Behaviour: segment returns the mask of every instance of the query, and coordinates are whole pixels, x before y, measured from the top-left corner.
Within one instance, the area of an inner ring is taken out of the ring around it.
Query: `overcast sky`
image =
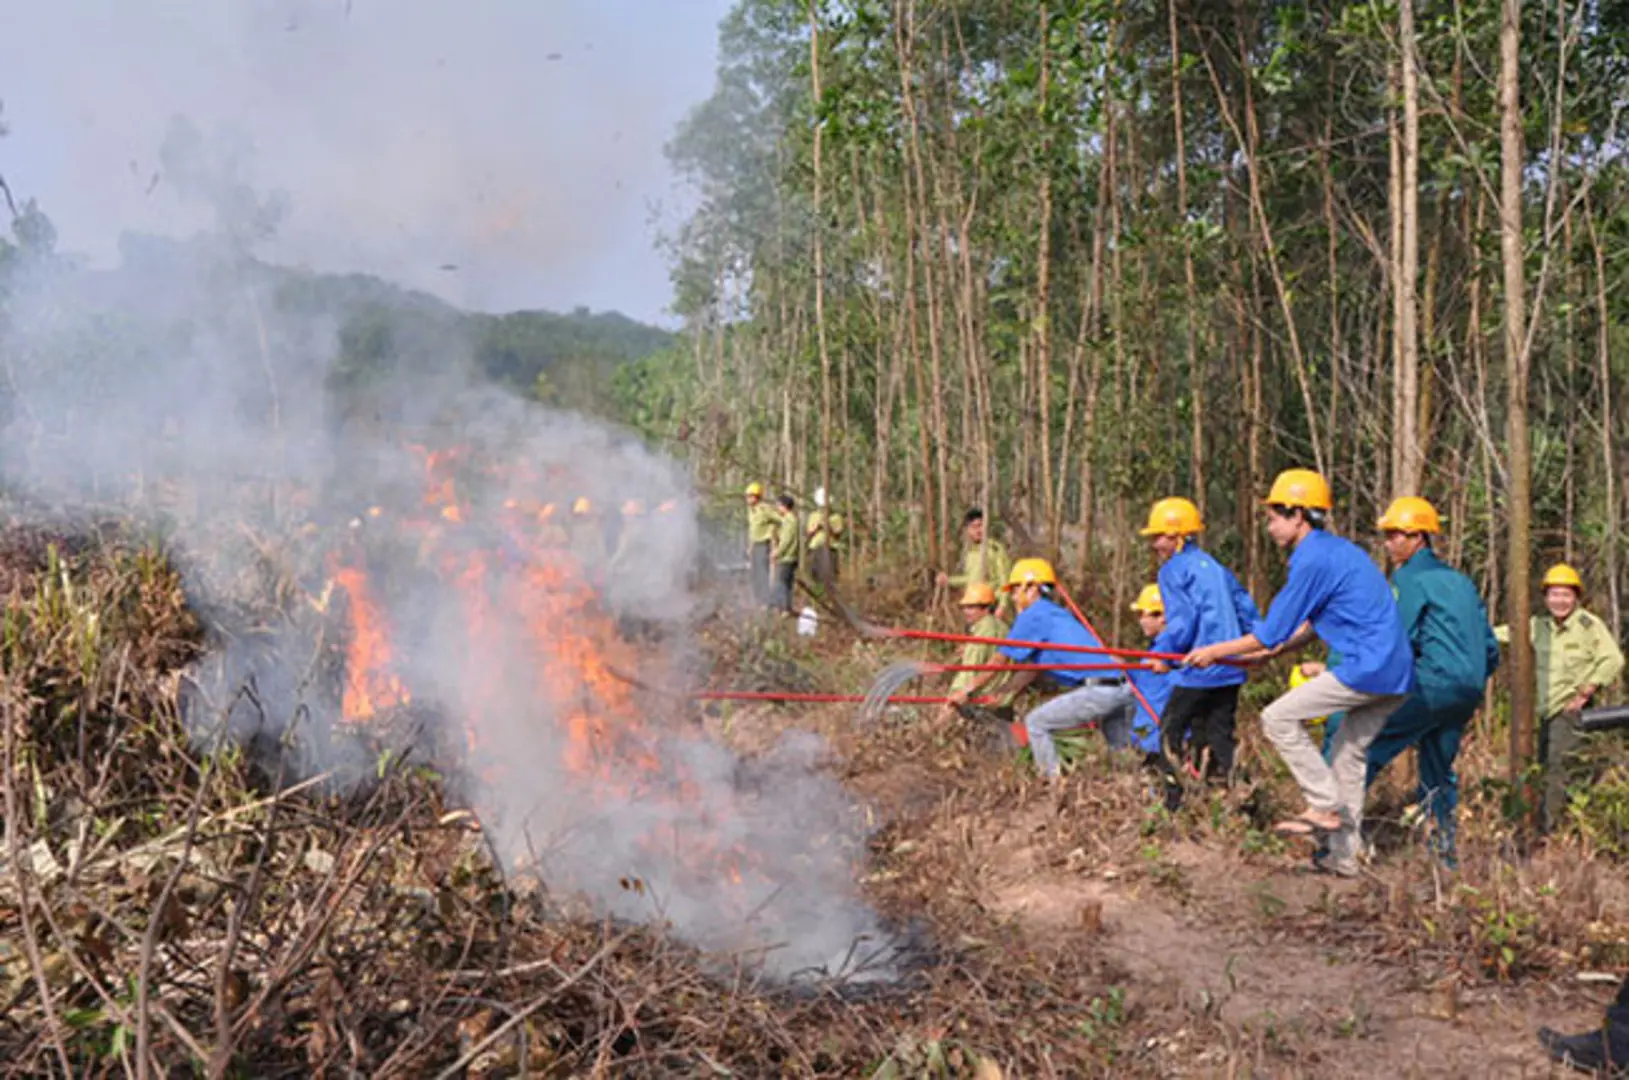
[[[35,196],[59,229],[61,247],[110,265],[121,230],[185,234],[205,221],[159,174],[158,149],[172,117],[183,114],[206,133],[233,124],[253,138],[255,185],[287,194],[292,213],[263,256],[319,269],[368,271],[480,310],[613,308],[650,321],[661,318],[670,295],[665,258],[652,247],[659,227],[675,225],[686,206],[661,151],[685,112],[712,89],[717,25],[731,0],[0,0],[0,96],[11,135],[0,142],[0,170],[20,198]]]

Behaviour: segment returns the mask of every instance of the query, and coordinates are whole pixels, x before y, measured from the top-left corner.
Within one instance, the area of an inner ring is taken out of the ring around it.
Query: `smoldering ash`
[[[507,873],[629,920],[659,920],[701,948],[759,959],[773,975],[889,973],[878,957],[886,936],[853,887],[858,838],[848,798],[816,765],[822,748],[811,738],[790,738],[766,757],[746,763],[695,726],[671,691],[684,672],[698,538],[692,497],[677,467],[599,425],[475,385],[454,353],[347,394],[348,412],[336,407],[338,314],[301,307],[293,278],[246,258],[240,240],[211,235],[189,242],[129,241],[119,270],[92,273],[53,258],[14,278],[0,334],[10,384],[0,463],[16,503],[38,519],[111,511],[163,528],[201,612],[224,632],[190,713],[199,738],[298,745],[302,773],[371,774],[382,731],[416,731],[408,752],[432,762],[469,801]],[[263,617],[274,592],[280,616]]]

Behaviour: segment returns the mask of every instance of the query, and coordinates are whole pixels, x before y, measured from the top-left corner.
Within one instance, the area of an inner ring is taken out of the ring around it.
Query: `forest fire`
[[[851,971],[867,949],[854,947],[869,931],[869,913],[854,915],[848,854],[832,839],[844,830],[842,792],[802,760],[766,766],[797,771],[787,782],[741,786],[742,764],[724,747],[647,695],[624,672],[661,682],[662,645],[645,641],[637,648],[620,634],[613,602],[598,586],[607,568],[587,564],[580,538],[549,522],[551,503],[533,478],[473,466],[470,453],[421,451],[423,491],[404,512],[375,513],[329,574],[348,596],[349,624],[341,714],[353,726],[384,722],[391,710],[406,706],[444,718],[466,760],[450,764],[471,783],[473,808],[508,871],[536,874],[553,892],[582,891],[627,917],[663,916],[706,947],[780,949],[796,934],[813,940],[787,967]],[[809,790],[799,819],[778,801],[800,786]],[[574,518],[571,529],[599,528],[601,521]]]

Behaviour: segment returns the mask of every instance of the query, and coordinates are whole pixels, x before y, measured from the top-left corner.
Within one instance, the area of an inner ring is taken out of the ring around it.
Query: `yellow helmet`
[[[1584,588],[1582,579],[1578,572],[1568,564],[1560,563],[1550,568],[1544,575],[1541,582],[1541,586],[1546,589],[1559,586],[1564,587],[1571,587],[1581,594]]]
[[[1135,601],[1130,607],[1133,612],[1141,614],[1164,614],[1163,600],[1156,584],[1148,584],[1143,587]]]
[[[579,497],[574,501],[571,512],[575,515],[586,515],[592,512],[592,505],[590,501],[587,497]]]
[[[1405,496],[1394,500],[1377,523],[1377,528],[1383,532],[1428,533],[1441,533],[1440,517],[1435,507],[1426,499],[1414,496]]]
[[[1001,587],[1004,592],[1019,586],[1033,584],[1055,585],[1057,580],[1053,567],[1047,560],[1039,558],[1025,558],[1017,561],[1013,566],[1008,581]]]
[[[744,494],[748,497],[762,497],[764,488],[760,482],[751,482],[746,486]]]
[[[1297,468],[1283,471],[1276,478],[1265,501],[1269,505],[1273,505],[1327,511],[1332,510],[1332,497],[1329,483],[1322,475],[1313,470]]]
[[[1157,500],[1150,509],[1148,523],[1141,531],[1142,536],[1174,535],[1187,536],[1200,532],[1204,528],[1198,508],[1192,501],[1178,496]]]
[[[991,585],[985,582],[973,582],[968,585],[964,591],[959,602],[959,606],[994,606],[996,602],[996,594]]]

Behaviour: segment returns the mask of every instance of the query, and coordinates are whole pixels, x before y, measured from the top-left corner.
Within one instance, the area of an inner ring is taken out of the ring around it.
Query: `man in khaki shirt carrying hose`
[[[1546,833],[1554,828],[1567,806],[1567,787],[1584,779],[1582,753],[1584,740],[1579,717],[1602,689],[1616,681],[1624,668],[1624,657],[1612,631],[1601,618],[1581,608],[1583,581],[1575,569],[1565,564],[1556,564],[1542,578],[1546,613],[1530,617],[1530,635],[1535,658],[1539,723],[1538,753],[1545,772],[1541,827]],[[1510,641],[1509,626],[1495,627],[1495,638],[1503,645]]]
[[[1007,581],[1012,565],[1006,548],[1001,542],[988,535],[983,510],[979,508],[971,508],[964,516],[964,534],[967,545],[963,553],[960,572],[953,575],[938,573],[936,581],[942,587],[964,588],[976,583],[988,584],[993,588],[1001,588]],[[1004,615],[1011,609],[1009,593],[1001,592],[997,609]]]
[[[969,636],[993,639],[1005,638],[1010,627],[996,615],[997,593],[988,583],[980,582],[966,586],[959,603]],[[990,695],[998,692],[1005,676],[1000,672],[961,671],[957,673],[949,688],[950,699],[941,708],[941,719],[946,721],[958,710],[971,718],[977,718],[969,710],[977,707],[964,704],[974,694]],[[962,666],[980,666],[1003,663],[996,643],[971,642],[963,645],[957,663]]]

